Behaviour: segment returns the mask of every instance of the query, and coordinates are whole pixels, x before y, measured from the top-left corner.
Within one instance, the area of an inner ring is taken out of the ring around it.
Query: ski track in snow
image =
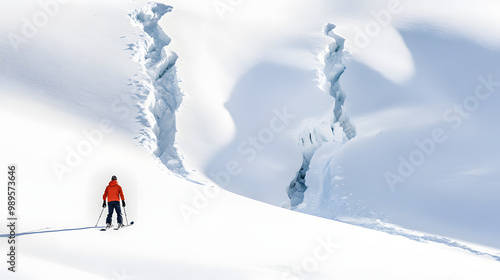
[[[326,53],[322,59],[324,62],[324,68],[319,76],[324,88],[334,99],[334,108],[326,117],[326,118],[311,126],[306,127],[300,134],[299,144],[302,148],[303,160],[301,167],[287,189],[287,193],[290,200],[292,209],[296,209],[304,201],[304,193],[307,189],[306,180],[306,176],[309,169],[310,162],[316,151],[324,144],[330,142],[334,142],[342,144],[356,136],[356,131],[355,127],[347,116],[343,108],[346,96],[340,86],[339,80],[346,68],[343,61],[345,56],[344,49],[344,45],[345,39],[335,34],[333,30],[336,26],[332,24],[327,24],[324,28],[324,34],[334,39],[334,42],[329,45]]]
[[[175,113],[181,104],[183,95],[178,85],[177,69],[176,68],[177,54],[168,49],[171,39],[163,30],[158,23],[162,16],[171,11],[173,7],[158,3],[149,3],[143,8],[133,11],[130,15],[133,24],[139,27],[145,33],[140,35],[142,39],[134,44],[129,44],[129,49],[134,51],[133,59],[142,65],[143,72],[136,75],[136,80],[130,80],[136,86],[135,90],[137,98],[142,101],[141,106],[142,111],[137,120],[146,127],[140,131],[139,142],[155,156],[170,170],[182,176],[188,175],[175,145],[176,121]]]
[[[48,228],[45,230],[28,231],[26,232],[16,233],[16,236],[20,236],[38,234],[49,233],[62,232],[75,231],[91,229],[97,229],[106,228],[103,226],[99,226],[95,227],[91,226],[92,227],[67,228],[65,229],[52,229]],[[2,234],[1,233],[0,238],[7,238],[11,235],[9,234]]]

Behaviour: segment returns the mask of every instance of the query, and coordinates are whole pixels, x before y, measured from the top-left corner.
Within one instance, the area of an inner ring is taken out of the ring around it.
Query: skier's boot
[[[122,223],[118,223],[117,229],[118,228],[124,227],[123,226],[123,224]]]
[[[106,230],[111,228],[113,226],[109,223],[107,223],[106,226]]]

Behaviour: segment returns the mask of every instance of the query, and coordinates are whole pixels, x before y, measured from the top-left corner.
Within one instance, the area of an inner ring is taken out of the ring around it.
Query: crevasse
[[[324,28],[324,34],[330,37],[334,40],[328,47],[322,59],[324,66],[319,72],[320,78],[323,82],[323,89],[331,95],[334,99],[333,108],[324,118],[315,123],[304,128],[299,135],[299,142],[303,155],[303,159],[301,167],[287,189],[288,198],[290,198],[291,208],[294,209],[303,202],[305,193],[307,189],[306,180],[307,173],[309,169],[310,162],[315,153],[323,144],[331,142],[337,143],[341,145],[356,136],[356,130],[346,113],[344,109],[344,104],[346,97],[345,93],[340,86],[339,80],[346,68],[344,62],[345,57],[344,46],[345,39],[335,34],[333,30],[336,26],[332,24],[327,24]]]
[[[158,3],[148,3],[147,5],[134,11],[130,15],[133,24],[142,29],[144,34],[140,35],[141,39],[130,47],[135,51],[133,59],[141,64],[143,71],[139,74],[141,79],[137,80],[138,99],[144,101],[140,104],[142,112],[138,119],[144,126],[140,133],[139,142],[153,154],[170,170],[181,175],[187,174],[175,145],[176,121],[175,111],[179,108],[183,96],[178,84],[176,64],[178,56],[167,48],[172,39],[165,34],[158,22],[165,13],[171,12],[173,7]]]

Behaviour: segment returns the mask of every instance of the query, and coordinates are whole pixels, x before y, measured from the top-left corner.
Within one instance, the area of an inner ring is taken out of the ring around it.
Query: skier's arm
[[[125,207],[126,205],[123,192],[121,186],[120,186],[119,190],[119,194],[121,198],[122,202],[122,206]]]
[[[119,188],[119,196],[120,196],[122,201],[124,201],[125,200],[123,192],[121,186]]]
[[[107,186],[103,195],[103,200],[105,201],[108,194],[108,188]]]

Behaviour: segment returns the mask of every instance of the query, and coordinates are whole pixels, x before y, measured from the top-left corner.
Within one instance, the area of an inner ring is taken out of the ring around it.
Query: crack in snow
[[[356,129],[347,116],[343,107],[346,97],[345,93],[341,89],[339,80],[346,68],[343,60],[345,56],[344,47],[345,39],[335,34],[333,30],[336,26],[333,24],[327,24],[324,28],[324,34],[334,39],[334,42],[330,44],[323,58],[324,64],[324,68],[320,74],[321,80],[325,89],[334,99],[334,109],[328,114],[326,119],[304,129],[300,134],[299,146],[301,146],[303,155],[303,161],[301,166],[295,177],[290,184],[287,190],[288,197],[290,198],[291,208],[296,209],[304,201],[304,194],[307,190],[306,179],[307,172],[312,158],[317,150],[325,143],[332,142],[343,144],[356,136]]]
[[[144,38],[129,47],[135,51],[133,59],[143,65],[143,73],[140,73],[142,79],[138,83],[137,87],[139,100],[144,100],[141,105],[142,113],[138,118],[139,122],[145,126],[140,133],[139,142],[161,161],[168,169],[180,175],[188,175],[175,145],[176,121],[175,113],[182,101],[183,95],[179,87],[176,66],[177,54],[167,48],[172,39],[163,31],[158,22],[164,14],[172,11],[172,7],[158,3],[149,3],[142,8],[134,11],[130,14],[133,24],[141,28],[145,34],[140,36]]]

